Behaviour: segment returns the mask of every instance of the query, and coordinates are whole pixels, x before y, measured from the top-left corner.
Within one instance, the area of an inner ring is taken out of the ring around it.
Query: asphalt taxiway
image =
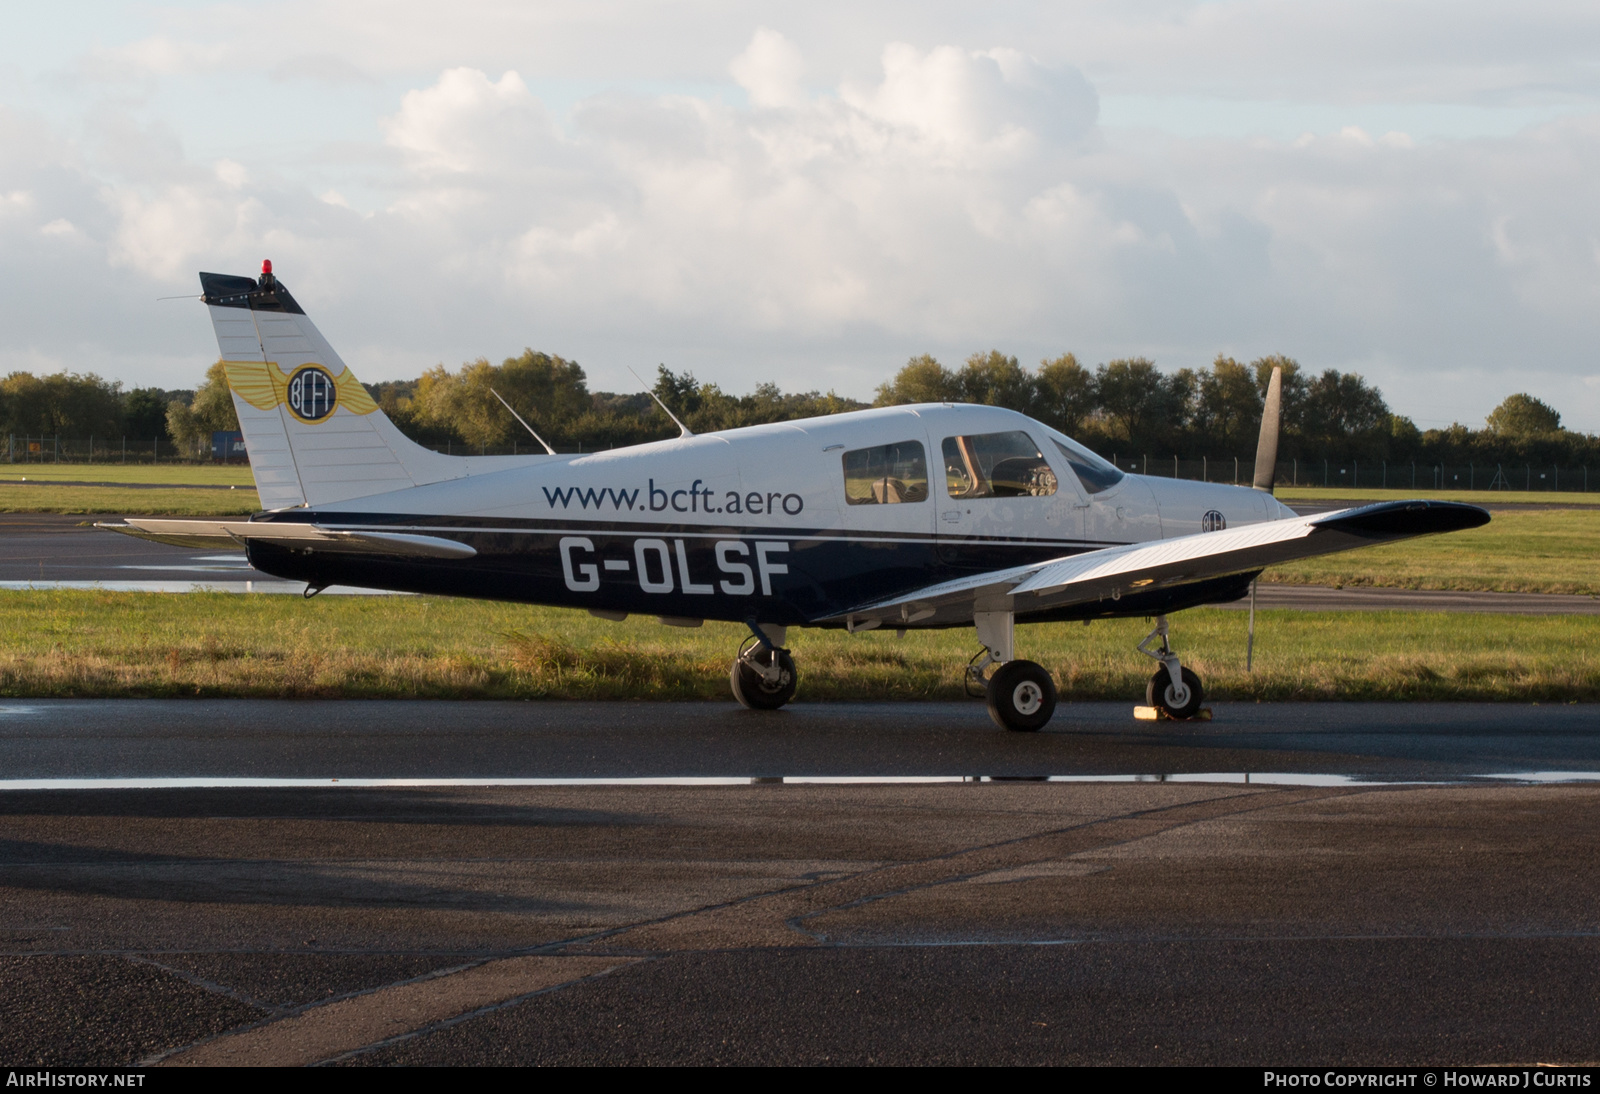
[[[613,779],[617,778],[1186,776],[1289,773],[1339,778],[1434,779],[1528,778],[1543,772],[1600,773],[1600,715],[1594,706],[1466,703],[1217,703],[1212,722],[1139,722],[1127,702],[1062,703],[1045,732],[1021,735],[996,729],[980,701],[941,703],[797,703],[779,712],[749,712],[732,703],[191,700],[12,700],[0,707],[0,786],[61,786],[58,780],[377,779]]]
[[[1591,1001],[1600,952],[1600,738],[1591,707],[1327,704],[1219,706],[1210,724],[1135,723],[1126,704],[1069,704],[1045,734],[1003,733],[973,704],[801,704],[769,716],[717,704],[57,701],[8,704],[0,719],[0,1060],[13,1064],[798,1063],[1509,1063],[1594,1060],[1600,1025]]]

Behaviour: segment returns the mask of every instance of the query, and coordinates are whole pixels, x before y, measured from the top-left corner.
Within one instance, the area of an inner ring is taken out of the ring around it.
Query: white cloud
[[[739,85],[746,90],[753,105],[760,107],[795,107],[803,104],[807,97],[803,84],[805,61],[799,50],[778,32],[761,27],[755,33],[749,45],[729,65],[729,71]]]
[[[542,147],[553,142],[557,135],[548,113],[514,70],[492,83],[483,72],[465,67],[445,71],[434,86],[405,94],[398,114],[383,123],[387,144],[406,152],[414,168],[425,175],[494,171],[537,156]]]
[[[228,188],[236,190],[242,188],[249,179],[249,173],[243,165],[231,159],[225,159],[217,162],[214,169],[217,178]]]
[[[196,268],[250,271],[267,256],[367,379],[534,344],[579,358],[602,387],[632,385],[623,367],[665,362],[742,391],[761,379],[866,394],[909,354],[930,349],[949,360],[991,345],[1031,358],[1072,349],[1091,361],[1142,352],[1169,366],[1206,363],[1215,352],[1296,354],[1310,366],[1362,369],[1416,417],[1477,419],[1526,374],[1579,426],[1600,429],[1591,350],[1600,334],[1600,217],[1589,195],[1600,160],[1600,118],[1580,114],[1504,137],[1438,141],[1375,114],[1331,118],[1296,141],[1125,132],[1097,124],[1098,90],[1339,101],[1582,102],[1600,14],[1533,3],[1510,19],[1481,6],[1284,4],[1269,0],[1056,6],[944,4],[683,9],[607,0],[581,8],[465,1],[450,8],[286,0],[271,21],[232,7],[202,9],[128,49],[100,51],[127,72],[186,94],[117,103],[86,90],[75,112],[0,108],[0,276],[23,289],[3,304],[0,360],[93,358],[100,372],[172,367],[189,344],[197,370],[215,353],[202,320],[152,298],[189,288]],[[230,103],[210,131],[181,111],[238,69],[254,71],[275,104],[294,92],[363,105],[360,125],[285,153]],[[90,321],[72,303],[88,293],[101,303]],[[751,106],[731,105],[729,73]]]

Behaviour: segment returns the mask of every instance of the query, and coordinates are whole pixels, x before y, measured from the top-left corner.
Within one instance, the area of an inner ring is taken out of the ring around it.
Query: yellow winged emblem
[[[242,399],[256,409],[266,411],[289,404],[289,388],[293,374],[308,368],[317,368],[331,376],[331,372],[320,365],[297,366],[291,373],[285,373],[277,363],[254,361],[225,361],[224,365],[230,389]],[[340,405],[352,414],[365,415],[377,410],[377,405],[365,388],[346,367],[337,377],[332,377],[336,392],[335,410]],[[297,413],[296,417],[303,421],[309,420]]]

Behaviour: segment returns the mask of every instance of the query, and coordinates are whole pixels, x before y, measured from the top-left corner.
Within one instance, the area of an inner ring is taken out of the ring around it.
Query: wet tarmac
[[[818,777],[1003,778],[1287,775],[1390,780],[1533,778],[1551,772],[1600,774],[1600,709],[1590,705],[1456,703],[1218,703],[1210,722],[1140,722],[1128,702],[1063,703],[1043,733],[1021,735],[996,729],[981,701],[933,703],[796,703],[779,712],[747,712],[733,703],[192,700],[10,700],[0,707],[0,786],[68,779],[548,779]]]
[[[1218,707],[1211,724],[1139,724],[1123,704],[1074,704],[1049,732],[1026,736],[993,729],[979,704],[802,704],[770,716],[712,704],[61,701],[8,704],[0,721],[0,1057],[8,1063],[314,1064],[1023,1063],[1467,1064],[1593,1061],[1600,1028],[1591,1000],[1600,957],[1600,734],[1590,707],[1321,704]]]

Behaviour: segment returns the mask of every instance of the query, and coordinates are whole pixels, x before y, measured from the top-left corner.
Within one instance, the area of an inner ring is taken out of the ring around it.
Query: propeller
[[[1254,470],[1253,488],[1273,494],[1281,418],[1282,380],[1282,366],[1274,366],[1269,381],[1264,406]]]
[[[1274,490],[1277,454],[1281,422],[1282,366],[1274,366],[1269,381],[1264,405],[1254,472],[1253,487],[1271,494]],[[1253,672],[1253,651],[1255,632],[1256,582],[1253,578],[1250,585],[1249,618],[1247,636],[1247,672]]]

